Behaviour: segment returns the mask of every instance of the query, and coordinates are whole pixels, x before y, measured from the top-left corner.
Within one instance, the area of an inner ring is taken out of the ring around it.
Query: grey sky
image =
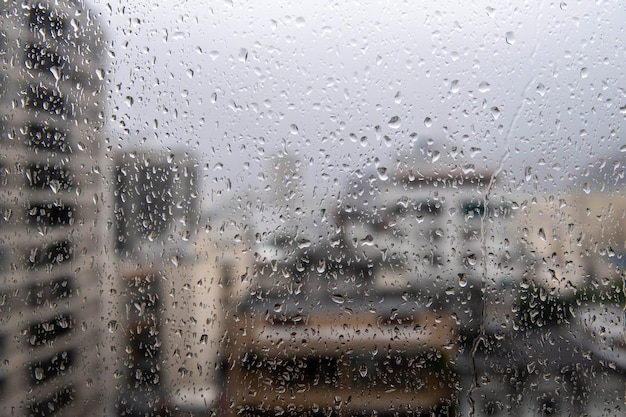
[[[429,138],[441,161],[455,159],[457,163],[502,168],[507,188],[525,183],[524,188],[550,189],[556,184],[573,186],[573,178],[582,175],[587,164],[621,152],[625,114],[626,8],[619,1],[591,2],[469,2],[460,7],[458,2],[302,2],[181,1],[173,2],[97,3],[112,43],[109,75],[112,81],[111,138],[113,147],[128,148],[140,142],[152,147],[181,147],[198,153],[206,165],[203,182],[206,194],[253,185],[260,192],[271,180],[266,174],[271,155],[284,149],[304,162],[308,196],[333,196],[356,170],[373,171],[376,165],[392,170],[409,155],[417,155]]]

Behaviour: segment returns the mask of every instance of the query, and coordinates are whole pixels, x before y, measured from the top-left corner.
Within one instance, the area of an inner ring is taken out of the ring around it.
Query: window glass
[[[236,1],[7,0],[0,5],[0,401],[9,416],[367,416],[626,415],[626,312],[625,79],[626,9],[616,1],[476,1],[471,3]]]

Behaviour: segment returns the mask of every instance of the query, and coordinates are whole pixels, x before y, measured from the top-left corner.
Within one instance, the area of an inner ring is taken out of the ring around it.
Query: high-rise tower
[[[0,2],[0,366],[0,415],[72,416],[98,413],[95,403],[99,401],[98,342],[99,305],[98,282],[101,276],[104,223],[100,219],[102,208],[102,174],[99,167],[102,155],[103,93],[103,37],[93,14],[79,1],[62,0],[16,1]]]

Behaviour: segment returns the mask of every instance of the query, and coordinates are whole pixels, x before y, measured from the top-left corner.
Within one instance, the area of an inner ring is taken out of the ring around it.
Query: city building
[[[102,202],[103,184],[100,164],[104,151],[102,130],[104,117],[103,98],[105,42],[97,19],[81,2],[65,0],[15,1],[0,2],[0,234],[0,414],[15,416],[69,416],[98,414],[101,396],[99,282],[103,277],[102,248],[106,244]]]
[[[520,281],[525,271],[526,261],[523,247],[518,239],[518,224],[515,219],[517,204],[502,195],[495,185],[494,172],[471,169],[438,167],[425,165],[413,171],[399,172],[388,180],[380,183],[365,206],[357,200],[350,202],[350,212],[343,215],[342,227],[362,261],[379,263],[384,260],[385,268],[376,268],[374,282],[379,291],[406,291],[418,294],[425,300],[430,299],[433,305],[444,305],[451,309],[459,324],[460,340],[469,344],[480,330],[481,326],[495,330],[511,329],[513,322],[514,284]]]
[[[110,278],[104,282],[105,314],[110,324],[106,343],[108,347],[107,398],[113,410],[108,415],[131,416],[148,414],[163,415],[191,408],[210,408],[217,395],[215,387],[211,390],[210,377],[216,365],[208,366],[213,354],[204,348],[202,326],[206,324],[196,318],[202,311],[197,301],[206,303],[205,294],[194,295],[198,287],[196,243],[199,217],[197,160],[184,152],[142,149],[120,152],[113,156],[111,190],[111,197],[112,251],[107,270]]]

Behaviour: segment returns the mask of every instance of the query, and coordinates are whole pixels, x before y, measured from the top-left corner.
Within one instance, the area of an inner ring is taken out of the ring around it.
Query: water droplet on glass
[[[118,327],[118,322],[116,320],[112,320],[107,323],[108,330],[111,334],[112,333],[116,331]]]
[[[126,96],[125,100],[125,104],[129,107],[131,107],[134,103],[134,98],[131,96]]]
[[[295,124],[291,124],[290,127],[290,133],[294,135],[297,135],[299,131],[298,126]]]
[[[464,287],[466,287],[468,282],[467,277],[467,275],[463,273],[459,274],[459,286],[463,288]]]
[[[583,77],[583,79],[588,77],[589,73],[588,67],[582,67],[580,73],[582,79]]]
[[[538,232],[538,236],[542,241],[546,241],[546,237],[545,232],[543,228],[539,228]]]
[[[304,27],[305,23],[305,21],[304,17],[297,17],[295,21],[296,27],[300,28]]]
[[[501,110],[496,106],[495,106],[490,109],[492,117],[493,117],[494,121],[497,121],[499,118],[501,114]]]
[[[344,302],[344,298],[342,295],[338,294],[333,294],[331,297],[332,301],[338,304],[343,304]]]
[[[359,368],[359,373],[361,377],[366,377],[366,376],[368,372],[367,366],[365,364],[361,364]]]
[[[506,32],[505,39],[507,44],[512,45],[515,43],[515,33],[512,31]]]
[[[51,190],[54,194],[58,193],[59,189],[61,185],[59,181],[57,180],[50,180],[49,186]]]
[[[217,50],[213,50],[209,52],[209,54],[210,58],[214,61],[219,58],[219,52]]]
[[[276,303],[273,308],[275,312],[281,312],[283,310],[283,306],[282,303]]]
[[[42,380],[44,376],[44,373],[42,368],[36,367],[34,371],[34,375],[37,380]]]
[[[378,167],[377,169],[378,175],[381,180],[385,181],[388,179],[387,168],[385,167]]]
[[[453,80],[451,83],[450,90],[452,93],[456,93],[458,92],[460,88],[459,84],[459,80]]]
[[[397,129],[400,127],[401,123],[401,121],[399,117],[398,116],[393,116],[390,120],[389,119],[388,126],[393,129]]]
[[[247,62],[248,54],[248,50],[245,48],[241,48],[239,52],[238,58],[240,62],[244,63]]]
[[[56,81],[59,81],[61,77],[61,73],[59,70],[59,68],[53,66],[53,67],[50,68],[50,72],[51,72]]]
[[[424,120],[424,123],[425,127],[430,128],[432,125],[432,119],[430,117],[426,117]]]
[[[311,247],[312,243],[309,239],[303,238],[298,243],[298,248],[301,249],[307,248]]]
[[[477,258],[475,254],[470,254],[466,256],[466,262],[471,266],[475,266],[477,263]]]
[[[536,90],[539,95],[543,97],[544,96],[546,92],[546,88],[544,84],[540,83],[536,86]]]
[[[590,194],[591,192],[591,187],[589,183],[587,181],[583,186],[583,190],[586,194]]]

